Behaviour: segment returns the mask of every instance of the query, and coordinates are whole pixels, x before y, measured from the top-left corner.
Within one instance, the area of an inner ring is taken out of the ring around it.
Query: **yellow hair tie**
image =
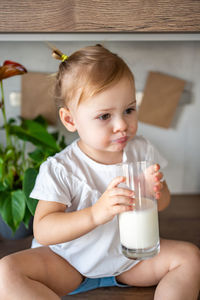
[[[61,59],[62,57],[62,62],[63,62],[68,59],[68,56],[64,54],[62,54]]]

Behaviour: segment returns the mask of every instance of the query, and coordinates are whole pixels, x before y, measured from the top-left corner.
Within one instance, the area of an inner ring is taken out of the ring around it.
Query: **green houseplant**
[[[22,75],[27,72],[23,66],[15,62],[9,61],[5,61],[1,67],[0,65],[0,76],[1,94],[0,107],[3,117],[3,125],[0,129],[4,131],[6,138],[6,145],[0,144],[0,214],[4,222],[11,228],[13,233],[17,230],[22,221],[27,228],[28,228],[30,220],[34,214],[37,203],[37,200],[29,197],[29,195],[34,185],[39,168],[42,162],[46,160],[47,157],[56,153],[66,146],[64,140],[63,136],[60,138],[58,133],[49,133],[47,129],[48,128],[46,120],[40,116],[33,120],[26,120],[21,118],[11,119],[7,120],[4,95],[3,80],[12,76],[18,75]],[[33,151],[27,154],[27,146],[28,142],[32,144]]]

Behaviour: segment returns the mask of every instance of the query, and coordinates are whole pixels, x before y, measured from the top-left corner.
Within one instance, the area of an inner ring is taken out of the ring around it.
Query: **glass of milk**
[[[122,175],[126,177],[126,188],[129,188],[135,192],[135,202],[133,211],[124,212],[119,215],[119,226],[121,247],[124,255],[129,258],[137,260],[146,259],[155,256],[160,251],[159,232],[157,202],[155,198],[153,173],[153,163],[146,161],[140,161],[142,162],[124,163],[118,166],[121,170]]]

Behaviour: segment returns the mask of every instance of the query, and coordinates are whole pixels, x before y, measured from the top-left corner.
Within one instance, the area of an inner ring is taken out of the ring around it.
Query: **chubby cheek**
[[[97,147],[99,147],[100,148],[108,146],[108,145],[110,141],[110,139],[108,135],[106,135],[106,132],[98,131],[95,132],[95,130],[90,138],[90,140],[95,141],[96,148]]]
[[[90,125],[89,127],[85,128],[85,131],[83,127],[79,130],[79,135],[84,142],[94,147],[101,148],[101,147],[105,147],[108,143],[109,138],[107,137],[106,133],[102,131],[95,128],[96,127],[91,128],[91,130],[89,129],[87,129],[91,127]]]
[[[130,136],[134,136],[136,133],[138,128],[138,124],[136,123],[134,124],[132,124],[129,128],[129,133],[132,135]]]

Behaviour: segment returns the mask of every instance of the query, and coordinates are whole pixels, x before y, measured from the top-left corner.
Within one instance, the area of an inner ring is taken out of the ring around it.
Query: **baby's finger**
[[[134,195],[134,191],[131,190],[126,188],[119,188],[117,187],[109,190],[109,195],[112,196],[121,196],[119,195],[124,196],[133,197]]]
[[[154,190],[155,192],[160,191],[163,187],[163,183],[161,182],[159,182],[154,185]]]
[[[155,172],[159,171],[160,167],[160,165],[158,164],[154,164],[154,170]]]
[[[154,173],[159,171],[160,167],[160,165],[158,164],[152,164],[149,168],[148,166],[147,173],[146,171],[147,175],[153,175]]]
[[[123,212],[129,211],[133,211],[134,209],[134,205],[115,205],[114,207],[113,205],[113,210],[115,215],[119,214]]]
[[[161,196],[161,193],[160,192],[156,192],[155,196],[156,200],[159,200]]]
[[[126,205],[131,206],[129,205],[134,205],[135,201],[135,199],[131,197],[119,196],[115,197],[112,197],[113,204],[116,205]]]
[[[120,183],[125,182],[126,178],[123,176],[117,176],[119,177],[115,177],[109,184],[107,188],[107,190],[113,189],[113,188],[117,187]]]
[[[160,181],[163,177],[163,173],[162,172],[158,172],[154,175],[156,176],[154,177],[156,181]]]

